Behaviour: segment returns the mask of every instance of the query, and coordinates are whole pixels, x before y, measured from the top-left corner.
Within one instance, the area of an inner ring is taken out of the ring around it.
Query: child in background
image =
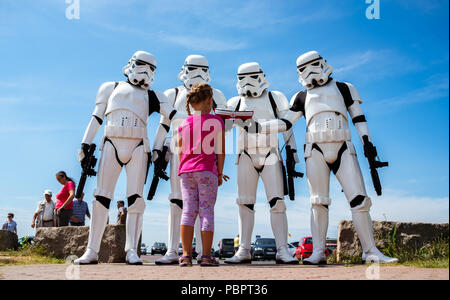
[[[212,98],[213,94],[211,87],[205,83],[200,83],[193,86],[187,97],[186,107],[189,117],[183,122],[178,131],[179,170],[178,174],[181,178],[181,183],[183,203],[183,210],[181,224],[181,236],[183,251],[183,255],[180,259],[180,267],[192,266],[192,244],[195,220],[199,214],[201,225],[202,245],[203,253],[201,257],[201,266],[219,266],[217,260],[211,256],[211,252],[214,233],[214,208],[217,196],[217,190],[228,177],[222,174],[225,160],[225,143],[224,124],[222,119],[211,114],[213,102]],[[191,114],[190,107],[195,111]]]

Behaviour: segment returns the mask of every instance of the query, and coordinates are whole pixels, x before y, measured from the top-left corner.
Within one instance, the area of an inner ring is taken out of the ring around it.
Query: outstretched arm
[[[291,106],[287,112],[279,119],[273,120],[266,122],[260,124],[261,133],[269,133],[284,132],[289,131],[292,127],[298,120],[300,118],[304,115],[304,105],[306,98],[306,92],[302,92],[295,94],[291,101]]]

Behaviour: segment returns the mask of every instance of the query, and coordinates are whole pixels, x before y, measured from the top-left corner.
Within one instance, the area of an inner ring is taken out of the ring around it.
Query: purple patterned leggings
[[[214,208],[217,196],[218,184],[218,176],[212,172],[206,171],[201,172],[185,173],[181,175],[181,184],[183,203],[183,210],[182,214],[181,225],[194,227],[195,221],[199,214],[201,225],[201,231],[205,231],[214,232]]]

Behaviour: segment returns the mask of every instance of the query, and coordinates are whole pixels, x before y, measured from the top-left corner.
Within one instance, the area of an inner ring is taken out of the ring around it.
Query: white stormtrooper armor
[[[290,111],[285,115],[284,120],[278,120],[264,123],[259,125],[261,131],[270,133],[288,130],[301,116],[305,116],[307,126],[305,151],[306,169],[312,207],[311,218],[311,228],[313,240],[313,253],[310,258],[304,260],[305,264],[326,264],[325,247],[328,225],[328,209],[331,204],[329,193],[330,172],[333,171],[341,185],[346,197],[350,204],[354,223],[363,248],[363,260],[384,263],[390,263],[398,260],[384,256],[375,246],[370,215],[371,200],[367,195],[363,179],[357,158],[355,149],[351,141],[351,135],[348,125],[348,114],[351,118],[361,139],[366,135],[371,141],[367,123],[361,108],[361,98],[355,87],[349,83],[341,83],[334,80],[330,77],[332,69],[325,62],[317,52],[313,51],[300,56],[297,62],[301,82],[308,91],[298,93],[292,98]]]
[[[265,186],[266,195],[271,207],[271,224],[277,247],[277,253],[276,257],[277,263],[289,264],[299,262],[289,254],[287,246],[288,238],[288,228],[283,184],[281,156],[279,151],[278,132],[270,134],[262,133],[249,133],[239,126],[238,148],[239,152],[236,162],[238,170],[238,194],[240,246],[236,255],[224,262],[234,264],[251,263],[251,238],[253,230],[255,214],[254,206],[256,202],[257,186],[260,176]],[[228,100],[228,108],[237,111],[254,111],[253,120],[260,122],[284,117],[289,108],[288,99],[280,92],[271,92],[267,90],[269,84],[262,69],[258,63],[247,63],[239,67],[237,88],[240,96]],[[295,140],[291,132],[286,132],[284,136],[286,143],[292,146],[292,149],[296,149]]]
[[[158,112],[170,119],[185,116],[179,114],[167,103],[167,99],[164,94],[147,90],[152,84],[157,61],[150,53],[139,51],[134,54],[130,61],[129,65],[124,72],[128,78],[129,82],[106,82],[100,88],[97,95],[95,109],[82,141],[82,148],[92,143],[106,116],[106,121],[103,138],[99,149],[102,153],[99,163],[97,179],[97,187],[94,192],[93,210],[91,221],[89,240],[86,253],[74,263],[78,264],[88,264],[97,263],[101,240],[107,222],[110,202],[114,197],[115,185],[123,167],[125,167],[127,175],[127,186],[128,210],[126,225],[126,260],[128,264],[143,264],[137,253],[138,241],[141,234],[145,207],[145,203],[142,195],[147,171],[150,148],[147,133],[147,119],[151,113]],[[83,160],[85,153],[80,150],[78,159]]]
[[[169,141],[177,141],[166,137],[171,129],[173,134],[177,132],[184,119],[179,119],[171,121],[166,117],[162,115],[159,128],[157,132],[153,149],[153,160],[157,160],[165,143],[171,151],[170,160],[170,178],[171,192],[169,195],[170,207],[168,233],[169,237],[168,250],[165,256],[155,262],[160,265],[171,264],[178,264],[178,250],[180,238],[180,227],[182,212],[182,198],[180,178],[178,175],[179,161],[176,149],[176,145]],[[184,84],[176,88],[165,91],[169,104],[173,106],[177,111],[186,112],[186,97],[193,85],[202,82],[209,83],[210,80],[208,60],[203,56],[197,55],[190,55],[186,59],[181,72],[178,77]],[[220,108],[226,108],[227,104],[226,99],[221,90],[213,89],[213,96],[214,106]],[[199,217],[197,218],[194,229],[196,238],[196,252],[201,256],[202,248],[202,244]]]

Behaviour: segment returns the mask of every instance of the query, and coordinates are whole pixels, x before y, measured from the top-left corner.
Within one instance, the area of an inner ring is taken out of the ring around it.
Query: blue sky
[[[78,180],[81,171],[75,155],[93,109],[97,89],[102,82],[124,80],[121,70],[135,50],[147,50],[157,57],[158,67],[154,89],[162,91],[180,85],[177,76],[186,55],[203,54],[210,60],[213,86],[223,91],[227,98],[236,96],[236,71],[240,64],[251,61],[260,62],[273,89],[281,91],[289,98],[302,87],[297,81],[295,61],[300,54],[310,50],[318,50],[335,69],[334,78],[354,83],[365,102],[363,106],[375,144],[382,159],[390,161],[390,167],[380,171],[384,190],[383,197],[376,197],[359,141],[353,133],[368,191],[373,200],[372,218],[405,221],[448,222],[449,208],[449,131],[449,39],[449,4],[447,0],[381,0],[381,20],[368,20],[365,13],[367,5],[364,0],[328,1],[299,0],[291,1],[243,1],[195,0],[188,1],[98,0],[80,0],[80,20],[67,20],[65,11],[68,5],[64,0],[0,0],[0,53],[3,71],[0,76],[0,219],[6,218],[7,211],[15,212],[20,236],[34,233],[30,226],[33,212],[45,189],[50,188],[56,193],[60,188],[53,175],[63,169]],[[220,189],[216,212],[216,238],[235,236],[237,232],[236,179],[233,156],[227,156],[226,172],[233,179]],[[160,186],[155,200],[147,203],[144,228],[144,242],[167,241],[168,187],[166,183]],[[294,241],[309,233],[309,205],[306,181],[297,181],[297,201],[287,203],[290,232]],[[334,177],[331,184],[330,236],[336,236],[338,220],[351,218],[348,205]],[[258,198],[255,234],[272,237],[267,206],[261,181]],[[305,126],[302,118],[294,127],[298,144],[303,145]],[[116,200],[125,198],[125,177],[123,172],[114,195]],[[159,117],[154,114],[149,123],[151,140],[158,123]],[[86,186],[86,194],[91,196],[96,181],[91,179]],[[113,221],[117,212],[114,205],[110,212]],[[298,168],[305,170],[303,161]]]

